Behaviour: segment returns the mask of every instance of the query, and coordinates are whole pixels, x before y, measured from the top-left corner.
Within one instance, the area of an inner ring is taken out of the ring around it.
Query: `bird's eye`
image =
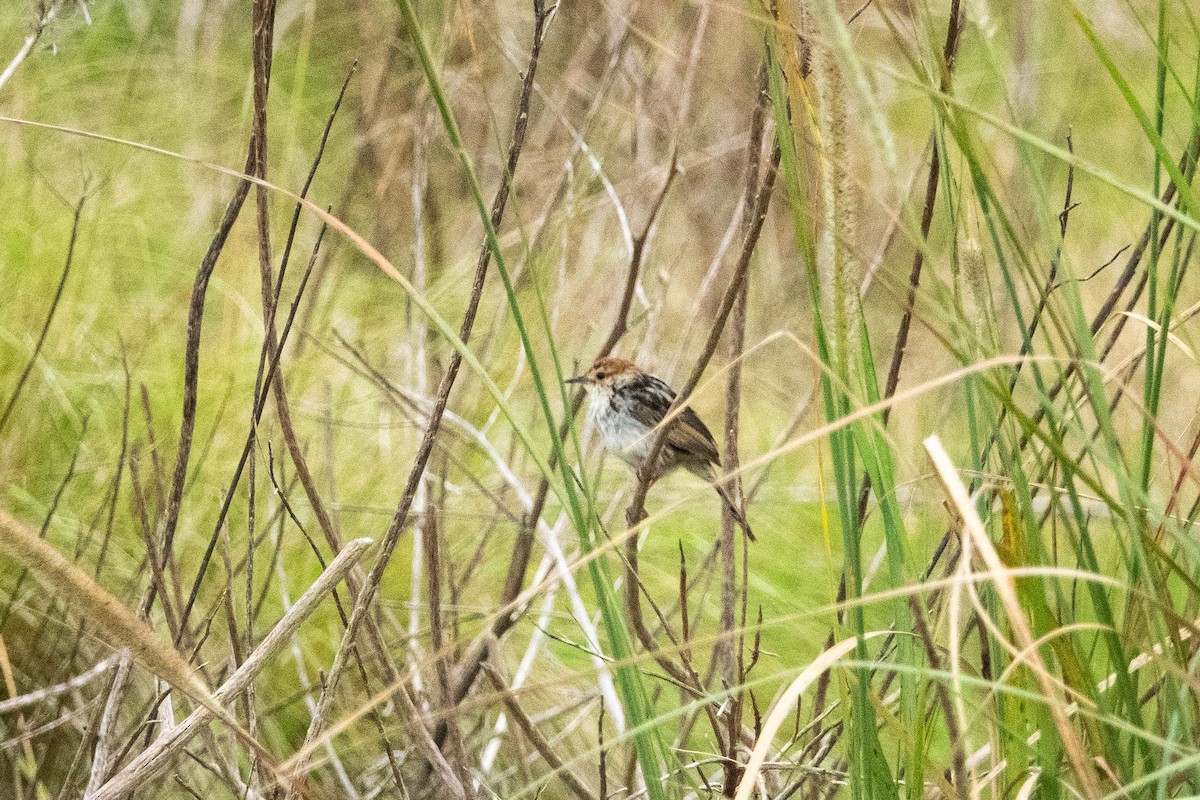
[[[596,378],[599,380],[603,380],[606,376],[605,372],[601,371],[596,374]]]

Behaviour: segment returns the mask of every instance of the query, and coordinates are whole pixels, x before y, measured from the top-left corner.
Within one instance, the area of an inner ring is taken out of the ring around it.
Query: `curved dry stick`
[[[203,259],[194,282],[189,308],[187,338],[185,353],[184,395],[179,442],[164,526],[163,543],[164,563],[170,560],[179,517],[195,423],[198,388],[199,352],[206,292],[217,261],[249,191],[250,181],[247,177],[241,177],[220,224]],[[255,145],[252,138],[243,173],[247,176],[253,167]]]
[[[248,461],[255,439],[255,430],[253,426],[247,437],[230,489],[226,491],[219,513],[213,536],[202,558],[201,565],[182,613],[178,634],[181,638],[187,629],[186,624],[198,597],[201,582],[215,548],[216,538],[232,503],[233,492]],[[275,375],[282,352],[283,344],[287,342],[303,294],[319,252],[327,228],[324,224],[319,233],[306,271],[291,305],[282,333],[279,346],[274,352],[266,372],[266,380],[256,396],[254,420],[256,426],[264,410],[271,379]]]
[[[296,230],[303,204],[322,159],[331,129],[355,69],[353,67],[343,84],[325,127],[316,156],[299,194],[281,261],[281,268],[275,283],[266,329],[270,333],[264,339],[260,354],[251,424],[242,452],[219,511],[214,531],[220,531],[255,443],[257,427],[265,408],[267,393],[262,387],[282,387],[282,381],[273,381],[297,311],[319,252],[327,226],[323,225],[319,233],[306,271],[297,290],[281,335],[277,337],[275,331],[279,300]],[[318,522],[332,551],[338,552],[340,544],[324,505],[317,494],[303,454],[291,447],[296,442],[285,398],[276,394],[277,402],[282,402],[281,425],[289,452]],[[182,614],[179,635],[183,635],[215,545],[215,532],[193,582],[193,587]],[[269,186],[264,178],[259,187]]]
[[[112,655],[94,665],[87,670],[67,680],[56,685],[40,689],[0,702],[0,714],[9,713],[31,706],[76,690],[109,671],[117,661],[119,655]]]
[[[108,689],[102,712],[97,726],[95,747],[92,751],[91,771],[83,793],[84,798],[90,798],[94,791],[98,790],[113,768],[116,754],[114,743],[120,706],[128,683],[132,662],[129,651],[122,649],[117,655],[117,669]]]

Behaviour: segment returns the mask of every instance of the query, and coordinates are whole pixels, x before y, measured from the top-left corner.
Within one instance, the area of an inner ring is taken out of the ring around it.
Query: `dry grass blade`
[[[997,575],[994,585],[1006,612],[1009,623],[1019,643],[1028,652],[1028,663],[1038,681],[1073,770],[1080,783],[1079,789],[1088,800],[1101,796],[1096,775],[1079,739],[1058,699],[1060,694],[1037,649],[1025,612],[1018,599],[1013,578],[999,556],[988,535],[965,485],[937,436],[926,438],[924,444],[947,495],[962,520],[962,536],[970,538],[970,546],[976,550],[989,571]]]
[[[226,208],[225,213],[197,272],[189,306],[187,341],[185,351],[184,394],[178,450],[167,505],[163,536],[164,561],[170,561],[185,487],[195,422],[198,394],[200,347],[206,294],[215,267],[251,186],[248,174],[253,164],[253,141],[242,175]]]
[[[78,689],[100,676],[108,672],[116,662],[117,656],[113,655],[99,662],[89,669],[62,683],[10,698],[4,701],[0,701],[0,714],[9,713],[55,698]]]
[[[801,694],[815,681],[841,659],[856,648],[858,641],[856,637],[843,640],[828,648],[802,671],[787,687],[774,703],[763,722],[762,727],[738,785],[735,800],[750,800],[759,774],[765,762],[775,735],[790,717]],[[863,635],[865,640],[885,635],[887,631],[875,631]]]
[[[115,646],[128,648],[135,660],[182,692],[202,703],[220,709],[215,700],[187,662],[174,648],[160,641],[145,623],[137,619],[129,609],[98,584],[86,573],[70,562],[27,525],[0,508],[0,549],[36,576],[46,587],[107,635]]]

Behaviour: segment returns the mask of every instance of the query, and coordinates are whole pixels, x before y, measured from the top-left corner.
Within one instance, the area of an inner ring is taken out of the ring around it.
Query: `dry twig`
[[[3,431],[24,386],[40,354],[63,293],[65,285],[71,269],[78,232],[81,212],[86,198],[86,193],[78,202],[74,210],[72,225],[64,268],[33,351],[25,367],[22,371],[4,410],[0,414],[0,431]]]
[[[301,624],[354,566],[372,544],[372,539],[362,538],[347,543],[330,565],[271,630],[237,670],[213,694],[214,699],[221,707],[229,704],[239,696],[266,664],[295,634]],[[181,751],[189,740],[209,724],[215,717],[212,709],[202,706],[157,740],[97,791],[91,800],[118,800],[138,786],[160,774]]]

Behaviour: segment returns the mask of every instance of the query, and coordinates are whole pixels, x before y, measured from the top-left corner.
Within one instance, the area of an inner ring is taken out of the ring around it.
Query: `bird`
[[[602,446],[635,470],[640,470],[652,450],[656,430],[663,421],[677,394],[664,380],[643,370],[629,360],[613,357],[600,357],[585,374],[567,379],[565,383],[582,385],[589,398],[588,420],[598,432]],[[736,521],[752,542],[755,538],[728,485],[720,481],[718,448],[710,431],[689,406],[684,406],[675,418],[650,476],[651,483],[681,467],[712,485]]]

